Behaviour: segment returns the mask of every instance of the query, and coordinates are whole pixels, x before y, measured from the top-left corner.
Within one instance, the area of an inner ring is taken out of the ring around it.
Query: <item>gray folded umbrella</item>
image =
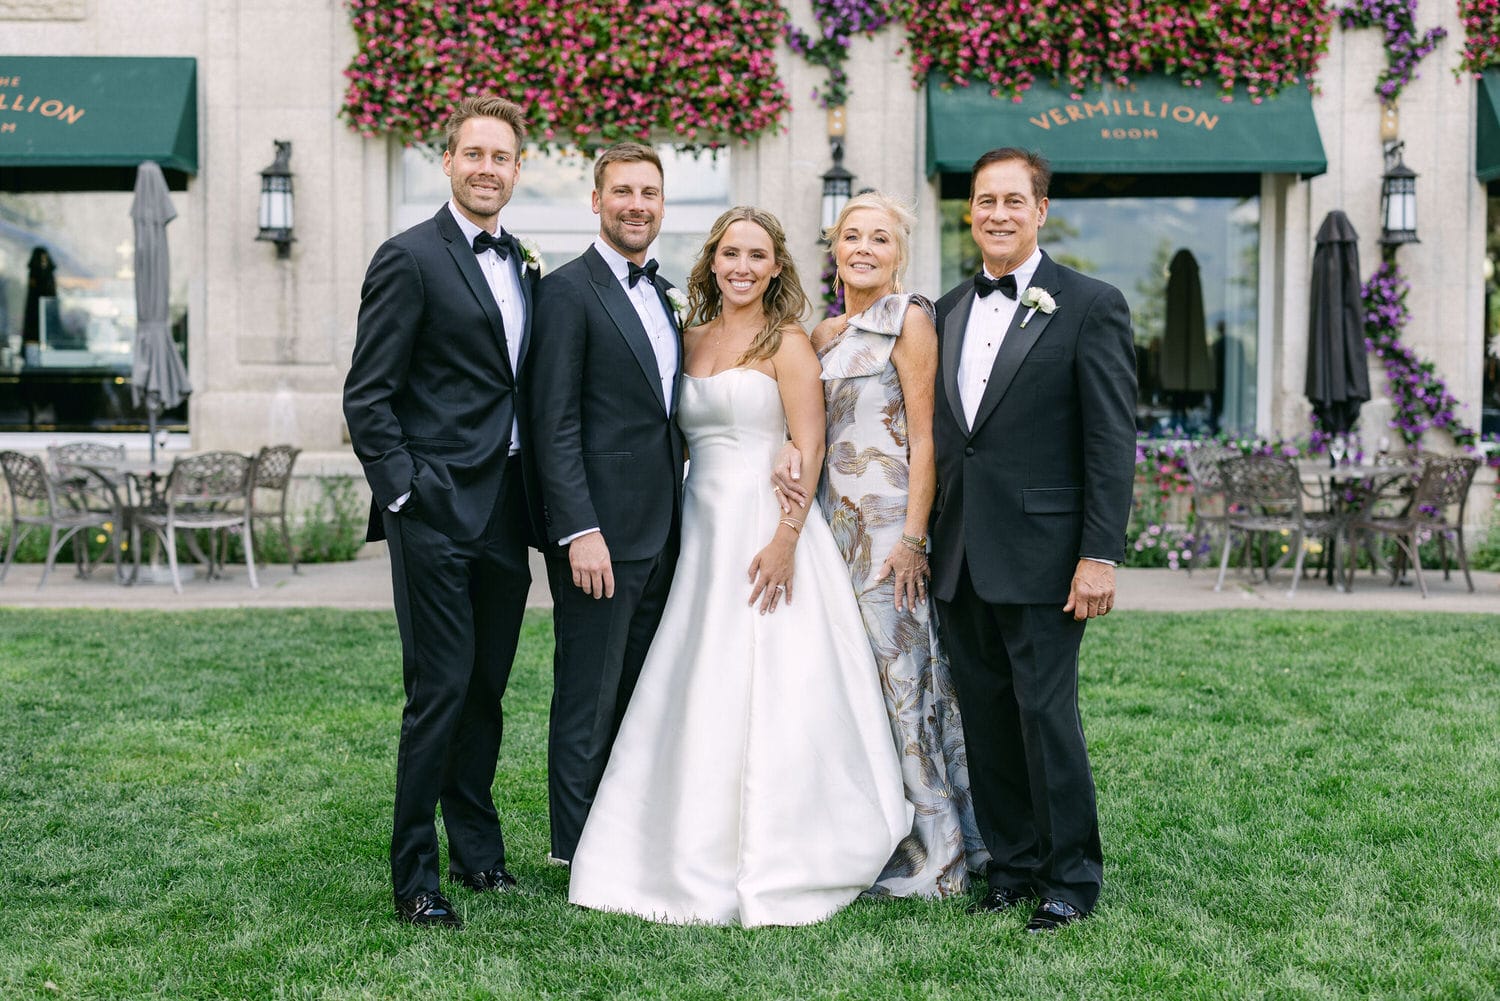
[[[134,223],[137,324],[132,376],[132,395],[135,406],[146,405],[151,442],[151,456],[155,458],[155,422],[159,412],[178,406],[192,390],[185,365],[171,338],[169,323],[169,294],[170,260],[165,226],[177,216],[161,168],[148,160],[139,165],[130,214]]]

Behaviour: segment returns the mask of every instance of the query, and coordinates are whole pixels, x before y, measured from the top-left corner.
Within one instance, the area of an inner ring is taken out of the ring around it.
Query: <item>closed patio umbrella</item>
[[[157,415],[178,405],[192,390],[186,368],[172,340],[169,327],[169,253],[165,227],[176,215],[162,171],[156,162],[146,161],[139,165],[130,213],[134,224],[135,250],[134,254],[137,325],[132,374],[132,395],[135,406],[145,405],[147,411],[151,461],[155,460]]]
[[[1361,298],[1356,233],[1343,211],[1333,210],[1325,218],[1317,234],[1312,266],[1311,308],[1306,391],[1322,430],[1330,434],[1346,434],[1357,420],[1361,406],[1371,398],[1364,330],[1364,310]]]

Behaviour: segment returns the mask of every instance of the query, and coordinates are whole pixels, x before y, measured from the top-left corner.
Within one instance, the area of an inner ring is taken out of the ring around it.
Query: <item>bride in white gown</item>
[[[688,282],[695,318],[705,322],[684,332],[685,373],[678,413],[691,458],[684,494],[681,550],[672,590],[572,862],[569,899],[576,904],[674,923],[794,925],[822,921],[875,882],[912,820],[873,657],[844,562],[821,514],[810,509],[804,518],[783,515],[766,481],[787,432],[814,471],[822,464],[824,419],[819,363],[797,319],[808,308],[778,222],[766,212],[741,206],[717,220]]]

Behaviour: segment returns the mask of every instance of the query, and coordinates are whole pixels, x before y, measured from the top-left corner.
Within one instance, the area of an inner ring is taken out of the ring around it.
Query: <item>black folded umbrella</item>
[[[1371,398],[1364,330],[1364,310],[1361,297],[1356,233],[1343,211],[1330,211],[1318,231],[1313,259],[1306,393],[1323,431],[1332,434],[1347,434],[1357,420],[1361,406]]]

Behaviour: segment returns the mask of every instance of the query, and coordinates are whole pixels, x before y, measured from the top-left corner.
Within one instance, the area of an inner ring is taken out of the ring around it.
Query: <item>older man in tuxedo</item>
[[[502,703],[531,582],[526,550],[540,530],[525,489],[528,442],[517,377],[526,365],[534,284],[540,276],[498,220],[518,178],[526,127],[519,106],[502,98],[467,98],[448,117],[442,167],[451,180],[452,198],[434,217],[386,241],[376,252],[365,277],[353,358],[344,391],[344,409],[352,444],[374,493],[369,538],[389,541],[406,697],[398,750],[391,862],[397,916],[410,924],[458,926],[462,920],[440,890],[434,808],[441,803],[449,850],[449,879],[476,891],[502,892],[516,886],[505,866],[505,844],[491,791],[502,732]]]
[[[1050,168],[1036,153],[1007,147],[986,153],[974,166],[971,185],[972,235],[983,256],[983,271],[944,295],[936,306],[941,355],[933,419],[939,491],[931,519],[933,587],[963,717],[972,793],[981,834],[992,857],[987,895],[975,906],[982,911],[1007,911],[1035,898],[1027,931],[1051,931],[1090,913],[1102,886],[1102,861],[1093,782],[1078,710],[1078,655],[1087,619],[1109,613],[1115,598],[1115,566],[1123,557],[1134,470],[1135,365],[1129,308],[1119,290],[1056,263],[1038,248],[1038,233],[1047,216]]]

